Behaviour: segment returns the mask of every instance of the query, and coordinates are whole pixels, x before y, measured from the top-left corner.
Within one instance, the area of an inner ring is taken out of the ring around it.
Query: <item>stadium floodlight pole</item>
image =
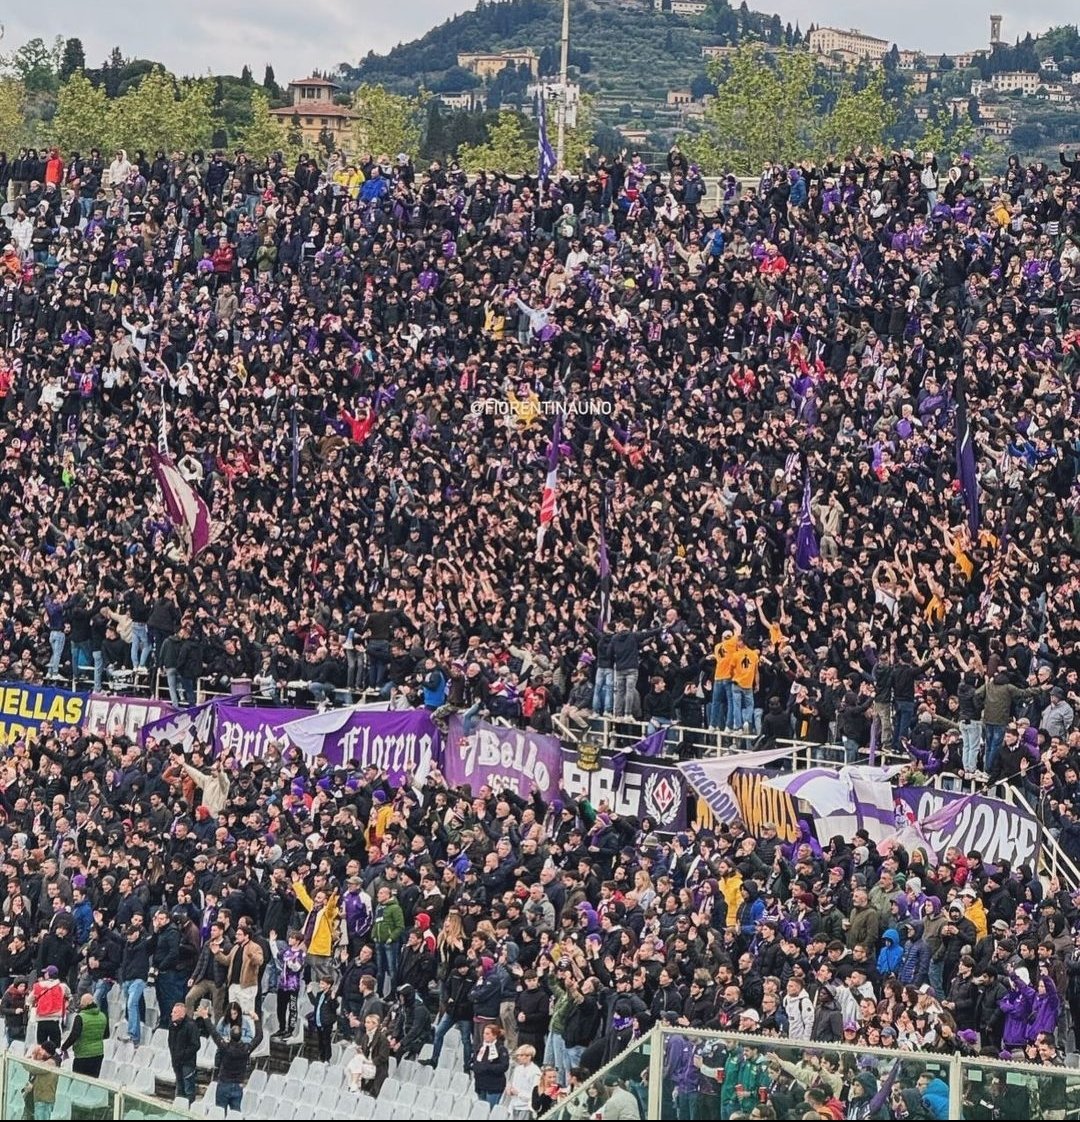
[[[558,121],[556,158],[559,171],[563,170],[565,151],[565,135],[568,89],[568,61],[570,14],[570,0],[563,0],[561,39],[560,84],[561,88],[558,103]]]

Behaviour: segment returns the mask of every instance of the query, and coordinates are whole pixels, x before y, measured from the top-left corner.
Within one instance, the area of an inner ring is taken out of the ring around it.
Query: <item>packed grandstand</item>
[[[24,153],[0,163],[7,238],[0,261],[1,730],[7,745],[0,795],[0,983],[6,1028],[5,1113],[11,1117],[110,1116],[114,1085],[142,1096],[124,1115],[407,1117],[949,1118],[1067,1117],[1080,1014],[1079,437],[1080,160],[986,172],[964,154],[937,170],[911,151],[767,168],[759,181],[708,181],[674,148],[661,168],[628,154],[545,180],[414,165],[406,155],[259,164],[240,154]]]

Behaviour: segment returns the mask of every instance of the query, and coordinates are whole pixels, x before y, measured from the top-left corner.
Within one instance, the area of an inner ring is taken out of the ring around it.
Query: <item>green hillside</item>
[[[730,7],[724,0],[711,0],[708,12],[688,18],[654,10],[651,0],[572,0],[571,59],[584,88],[594,91],[601,107],[625,103],[663,102],[669,89],[704,81],[705,68],[701,47],[721,43],[735,44],[748,34],[779,44],[795,34],[776,17]],[[445,22],[414,42],[398,46],[385,55],[370,55],[346,74],[351,80],[378,82],[407,93],[422,85],[438,92],[457,92],[473,83],[455,67],[458,52],[494,52],[513,47],[530,47],[541,54],[542,71],[552,74],[557,68],[562,4],[556,0],[482,0],[476,9]]]

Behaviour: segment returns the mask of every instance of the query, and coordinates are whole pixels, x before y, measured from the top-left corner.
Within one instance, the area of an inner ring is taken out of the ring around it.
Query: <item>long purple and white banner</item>
[[[400,787],[411,773],[413,785],[422,783],[430,770],[442,757],[441,733],[426,709],[380,711],[357,707],[320,713],[307,713],[303,718],[280,723],[279,732],[306,755],[324,754],[332,765],[343,765],[354,760],[362,766],[374,765],[385,770],[391,783]]]
[[[85,730],[94,735],[125,735],[132,738],[136,738],[144,725],[161,720],[174,712],[174,707],[168,702],[145,698],[92,693],[84,706],[82,726]]]
[[[587,796],[592,805],[598,807],[603,803],[616,815],[650,821],[654,830],[665,833],[673,833],[686,829],[688,783],[676,765],[659,760],[643,758],[621,759],[619,753],[603,752],[587,759],[577,750],[562,748],[561,780],[564,790],[573,797]]]
[[[927,845],[939,860],[951,846],[966,854],[973,850],[981,852],[984,862],[993,865],[1007,858],[1014,868],[1024,864],[1037,868],[1042,839],[1042,826],[1035,816],[1027,810],[992,798],[924,787],[898,787],[894,789],[896,827],[909,849],[913,843]],[[905,839],[904,832],[915,824],[927,827],[918,831],[919,841]]]
[[[213,742],[215,754],[220,755],[226,753],[243,763],[264,754],[272,740],[282,740],[281,727],[288,722],[311,716],[311,710],[291,708],[273,708],[231,705],[219,703],[216,708]]]
[[[534,783],[544,799],[550,799],[558,790],[562,764],[562,747],[559,739],[528,730],[499,726],[480,720],[467,735],[460,719],[455,716],[450,719],[442,768],[443,773],[450,786],[469,785],[475,795],[483,786],[514,789],[521,798],[529,798]]]

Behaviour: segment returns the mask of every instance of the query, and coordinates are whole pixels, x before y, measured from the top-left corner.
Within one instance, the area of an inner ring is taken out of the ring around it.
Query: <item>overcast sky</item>
[[[68,0],[52,0],[48,5],[5,5],[0,20],[5,26],[4,51],[32,37],[77,36],[83,40],[91,66],[100,63],[115,44],[127,55],[155,58],[181,73],[238,72],[246,62],[260,79],[263,66],[271,61],[279,81],[306,75],[314,67],[326,68],[416,38],[452,14],[473,7],[473,0],[316,0],[185,0],[179,3],[147,4],[146,0],[111,0],[89,5]],[[1076,0],[992,0],[993,8],[968,0],[910,0],[894,6],[871,7],[862,0],[756,0],[751,7],[778,12],[786,21],[855,27],[908,48],[953,52],[983,46],[988,39],[988,14],[992,10],[1005,16],[1003,35],[1008,42],[1029,30],[1036,32],[1052,24],[1077,21]]]

